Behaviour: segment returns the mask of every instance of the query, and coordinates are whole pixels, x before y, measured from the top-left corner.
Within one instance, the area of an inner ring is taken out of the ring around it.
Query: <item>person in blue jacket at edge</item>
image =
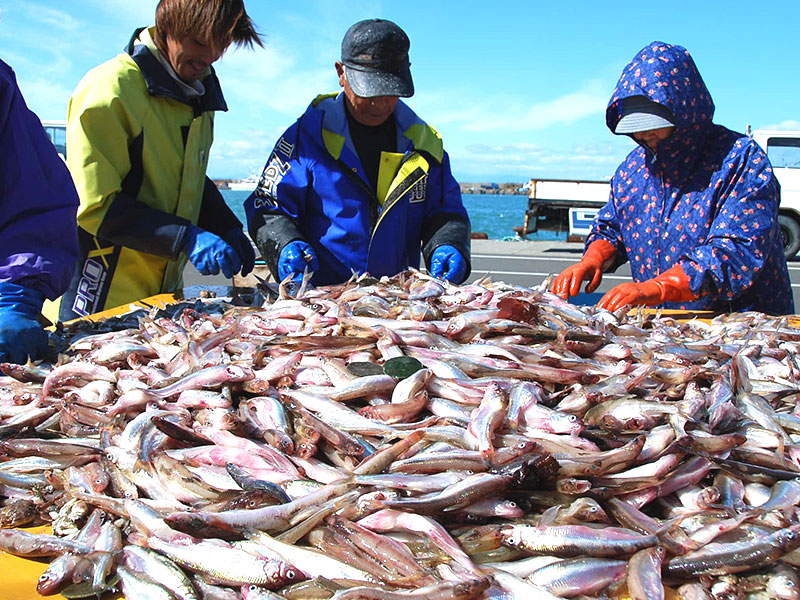
[[[78,247],[76,215],[79,200],[68,170],[43,128],[40,120],[26,105],[11,67],[0,59],[0,213],[0,362],[22,363],[42,357],[47,351],[48,337],[38,319],[45,298],[55,299],[66,289],[78,258]]]
[[[245,202],[249,231],[276,279],[298,278],[307,270],[313,273],[313,285],[341,284],[355,274],[369,273],[373,277],[392,276],[410,267],[419,268],[420,250],[433,276],[461,284],[470,273],[470,223],[440,135],[398,98],[414,95],[408,53],[410,42],[404,31],[392,21],[373,19],[354,23],[343,36],[341,61],[334,64],[344,92],[318,96],[303,114],[279,139],[265,166],[257,188]]]
[[[620,165],[611,181],[610,199],[595,219],[581,262],[566,269],[554,280],[551,290],[565,298],[579,294],[582,281],[588,281],[585,292],[595,291],[604,273],[629,260],[634,281],[611,288],[597,304],[612,311],[627,305],[663,306],[667,308],[729,312],[756,311],[772,314],[792,314],[794,306],[778,221],[780,188],[765,152],[749,137],[713,123],[714,103],[687,49],[657,41],[641,49],[624,69],[607,108],[606,122],[613,134],[630,136],[639,144]]]

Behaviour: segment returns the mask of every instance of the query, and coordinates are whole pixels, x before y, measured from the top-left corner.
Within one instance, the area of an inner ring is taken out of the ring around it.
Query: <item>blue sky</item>
[[[361,1],[299,0],[283,3],[267,0],[244,0],[249,14],[265,37],[265,50],[231,50],[215,65],[230,109],[217,115],[209,176],[237,178],[260,170],[276,140],[317,94],[339,89],[333,63],[339,56],[342,35],[353,22],[372,17],[390,18],[404,28],[411,40],[410,56],[417,93],[407,102],[442,134],[457,178],[463,181],[525,181],[531,177],[593,179],[609,177],[633,144],[628,138],[613,136],[604,125],[604,109],[622,68],[642,46],[656,39],[688,47],[717,105],[715,121],[742,132],[746,127],[800,129],[800,52],[797,45],[800,0],[772,0],[768,2],[703,0],[662,2],[529,1]],[[152,24],[156,0],[0,0],[0,58],[13,66],[29,106],[43,119],[65,118],[67,98],[85,72],[119,52],[135,28]]]

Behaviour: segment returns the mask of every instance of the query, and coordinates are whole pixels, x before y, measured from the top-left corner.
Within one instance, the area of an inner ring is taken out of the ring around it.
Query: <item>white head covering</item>
[[[674,118],[670,110],[662,105],[650,100],[644,96],[639,95],[622,98],[620,111],[622,116],[615,129],[615,134],[627,134],[674,126]]]

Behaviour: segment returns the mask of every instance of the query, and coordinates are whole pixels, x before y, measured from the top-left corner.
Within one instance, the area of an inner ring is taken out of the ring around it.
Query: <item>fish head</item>
[[[254,378],[255,376],[254,372],[248,367],[237,365],[227,365],[224,371],[225,381],[238,382],[247,381]]]
[[[602,522],[609,523],[610,521],[605,512],[595,499],[588,498],[580,498],[571,505],[567,511],[567,516],[577,519],[578,521],[591,522]]]
[[[80,560],[76,555],[64,554],[51,562],[43,574],[38,579],[36,588],[39,594],[44,596],[58,593],[71,582],[71,575]]]
[[[488,518],[480,515],[464,512],[459,512],[448,517],[448,519],[455,523],[461,523],[475,525],[483,525],[488,522]]]
[[[660,545],[655,547],[651,550],[651,554],[658,565],[662,563],[666,556],[666,548]]]
[[[483,577],[479,579],[474,579],[457,583],[453,588],[453,598],[477,598],[482,597],[483,593],[491,586],[491,580],[487,577]]]
[[[584,423],[580,419],[577,415],[573,414],[559,412],[555,412],[550,415],[548,422],[549,428],[553,434],[561,434],[576,435],[582,432],[585,427]]]
[[[800,545],[800,524],[795,524],[780,532],[776,540],[777,545],[783,548],[787,553],[799,547]]]
[[[264,559],[264,569],[265,573],[270,579],[270,587],[280,588],[292,584],[304,581],[309,579],[308,575],[294,566],[284,561],[275,559]]]
[[[55,594],[65,585],[64,575],[62,572],[60,578],[55,573],[45,572],[38,578],[36,589],[39,594],[45,596]]]
[[[510,547],[515,547],[521,544],[522,540],[521,530],[513,525],[501,526],[497,531],[501,544]]]
[[[507,518],[520,518],[524,513],[520,506],[515,501],[506,499],[500,502],[495,508],[496,516]]]
[[[446,329],[445,334],[447,337],[452,338],[468,328],[469,325],[466,319],[462,316],[458,315],[450,318]]]
[[[241,596],[243,600],[272,600],[276,595],[266,588],[255,584],[247,584],[241,586],[240,589]]]

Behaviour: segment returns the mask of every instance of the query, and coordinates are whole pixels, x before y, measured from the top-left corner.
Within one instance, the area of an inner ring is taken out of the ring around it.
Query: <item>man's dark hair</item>
[[[167,34],[176,39],[192,39],[219,49],[224,50],[231,44],[250,47],[254,45],[263,46],[260,36],[245,10],[243,0],[160,0],[156,10],[156,42],[160,49],[165,48]]]

